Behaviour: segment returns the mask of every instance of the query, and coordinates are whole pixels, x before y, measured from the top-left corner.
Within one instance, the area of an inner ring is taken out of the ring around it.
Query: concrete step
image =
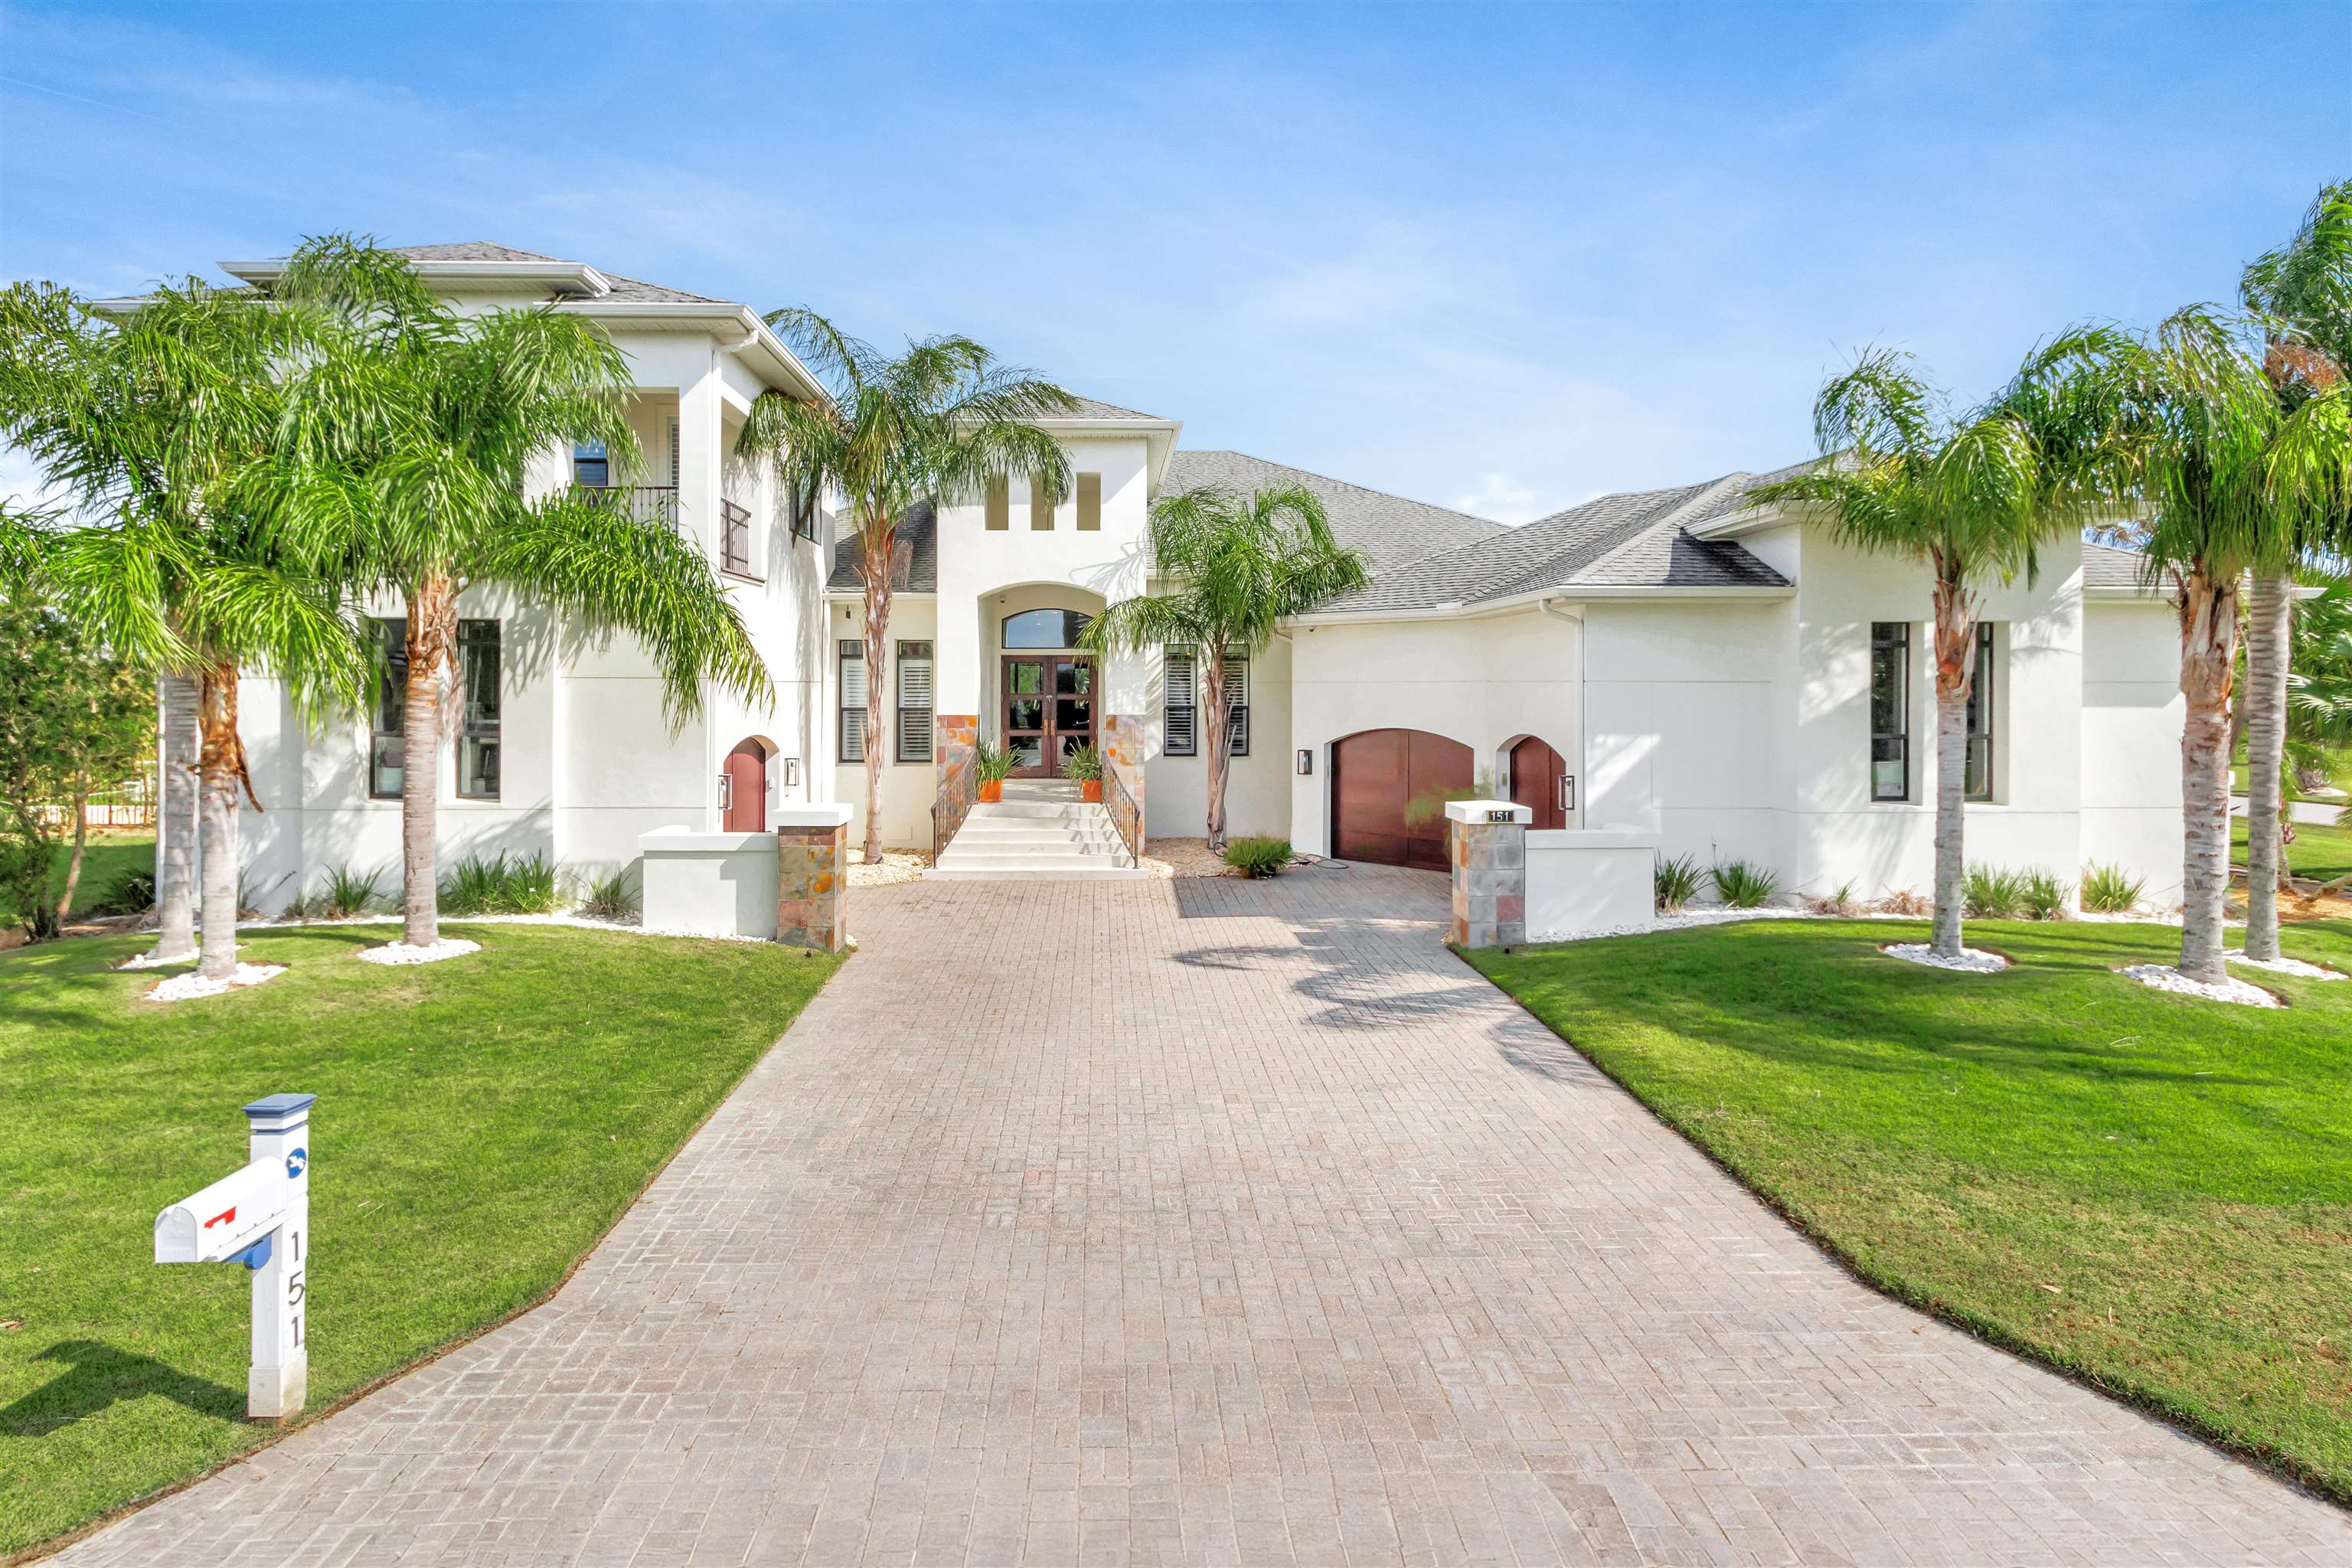
[[[1075,868],[1106,866],[1127,868],[1128,862],[1124,848],[1087,852],[1069,846],[1007,850],[950,848],[940,856],[937,865],[941,868],[1001,870],[1009,871],[1029,868]]]
[[[1108,818],[1102,804],[1078,801],[1008,800],[973,805],[967,820],[1038,819],[1071,821]]]
[[[943,861],[925,873],[926,880],[947,879],[1038,881],[1074,880],[1099,881],[1149,879],[1149,874],[1138,868],[1104,864],[1076,867],[1025,868],[1016,869],[978,868],[968,866],[952,866]]]
[[[1123,847],[1123,842],[1115,832],[1035,830],[971,831],[969,826],[956,835],[951,845],[998,851],[1035,847],[1054,847],[1070,846],[1106,849]]]

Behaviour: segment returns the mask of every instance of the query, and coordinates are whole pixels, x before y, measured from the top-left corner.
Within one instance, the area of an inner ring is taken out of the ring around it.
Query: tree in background
[[[21,589],[0,593],[0,812],[5,812],[5,847],[0,849],[0,896],[37,936],[51,934],[69,919],[83,863],[89,793],[131,776],[152,751],[155,720],[153,688],[144,674],[105,655],[71,617]],[[62,893],[52,905],[47,897],[57,849],[53,831],[69,822],[71,841]]]
[[[839,494],[856,538],[864,593],[866,668],[877,682],[885,669],[899,530],[918,504],[949,506],[980,500],[989,484],[1023,473],[1056,505],[1067,494],[1071,473],[1060,443],[1033,422],[1076,408],[1069,393],[1029,371],[1005,366],[969,337],[943,336],[911,342],[898,358],[887,357],[810,310],[785,308],[765,318],[831,394],[821,403],[762,392],[738,437],[738,454],[769,459],[797,495]],[[880,785],[885,757],[882,702],[866,703],[863,748],[866,786],[864,857],[870,864],[880,859]]]
[[[1975,668],[1976,622],[1986,587],[2033,574],[2040,546],[2079,532],[2108,503],[2111,490],[2095,461],[2098,432],[2084,424],[2080,404],[2050,374],[2074,345],[2065,340],[2029,360],[2011,386],[1984,405],[1956,414],[1898,352],[1871,351],[1822,389],[1814,405],[1815,436],[1825,460],[1799,476],[1751,490],[1755,502],[1795,503],[1823,519],[1835,538],[1853,549],[1923,565],[1929,573],[1937,708],[1934,953],[1957,959],[1963,952],[1967,710]]]
[[[1263,488],[1247,497],[1220,487],[1204,487],[1160,498],[1151,506],[1149,532],[1152,566],[1164,584],[1163,591],[1112,602],[1081,634],[1080,645],[1093,651],[1142,651],[1174,644],[1197,647],[1198,695],[1208,742],[1206,837],[1213,851],[1226,847],[1225,795],[1232,745],[1225,680],[1227,659],[1237,653],[1255,658],[1268,647],[1280,621],[1366,582],[1369,573],[1361,554],[1337,544],[1319,499],[1301,486]]]
[[[366,688],[370,655],[349,612],[335,543],[289,526],[260,482],[283,407],[277,376],[302,347],[309,324],[299,312],[274,310],[241,290],[218,290],[194,278],[161,288],[113,321],[61,288],[19,284],[0,290],[0,436],[26,452],[66,499],[72,514],[30,523],[19,556],[39,593],[116,656],[195,686],[199,745],[194,766],[202,870],[202,973],[222,979],[235,972],[239,789],[258,810],[236,721],[239,682],[247,669],[276,676],[307,718],[357,706]],[[184,856],[167,854],[158,879],[162,957],[184,956],[193,925]],[[167,755],[161,783],[168,813],[185,790],[182,759]],[[187,843],[167,820],[166,847]]]
[[[333,541],[354,593],[397,595],[404,607],[406,670],[403,727],[404,942],[419,947],[437,941],[437,847],[443,679],[457,668],[457,601],[468,588],[497,585],[554,609],[587,633],[619,629],[640,639],[661,673],[673,721],[698,712],[709,680],[755,704],[772,700],[772,685],[740,616],[699,545],[666,525],[644,521],[570,487],[532,499],[530,464],[573,441],[600,441],[624,471],[639,458],[625,404],[634,384],[625,357],[593,321],[548,307],[461,315],[426,287],[405,258],[362,240],[336,236],[307,240],[291,259],[273,296],[309,322],[301,357],[288,378],[281,441],[268,466],[266,489],[302,536]]]
[[[2251,958],[2280,958],[2277,900],[2287,830],[2285,763],[2290,747],[2295,573],[2299,565],[2341,556],[2352,533],[2352,504],[2324,479],[2326,468],[2352,466],[2352,457],[2326,451],[2329,423],[2323,409],[2317,416],[2282,427],[2283,447],[2273,461],[2285,470],[2274,475],[2273,500],[2282,513],[2265,558],[2255,563],[2248,595],[2243,706],[2249,765],[2248,914],[2245,951]],[[2263,367],[2284,412],[2291,419],[2304,405],[2342,388],[2352,360],[2352,180],[2324,188],[2291,240],[2246,267],[2241,298],[2258,316],[2265,341]]]

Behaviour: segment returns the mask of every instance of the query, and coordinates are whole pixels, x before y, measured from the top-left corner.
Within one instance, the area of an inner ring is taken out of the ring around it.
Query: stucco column
[[[1528,808],[1508,801],[1472,799],[1446,804],[1451,872],[1452,941],[1457,946],[1468,949],[1522,945],[1527,940],[1526,832],[1532,815]]]
[[[788,806],[776,812],[778,910],[776,941],[827,952],[841,951],[846,943],[846,834],[853,809],[848,806],[822,805]]]

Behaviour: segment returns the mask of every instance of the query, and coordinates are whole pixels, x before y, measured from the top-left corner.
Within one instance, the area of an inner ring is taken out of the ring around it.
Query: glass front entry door
[[[1096,708],[1093,661],[1085,654],[1007,655],[1003,661],[1003,738],[1014,758],[1013,777],[1034,778],[1060,777],[1063,760],[1081,747],[1096,745]]]

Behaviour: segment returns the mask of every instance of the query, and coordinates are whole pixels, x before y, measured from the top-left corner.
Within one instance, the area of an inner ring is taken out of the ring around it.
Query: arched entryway
[[[1529,736],[1519,739],[1507,752],[1509,798],[1532,811],[1531,826],[1539,830],[1567,827],[1566,766],[1559,753],[1540,737]]]
[[[1332,754],[1332,853],[1336,858],[1443,870],[1449,863],[1443,803],[1449,795],[1470,792],[1475,783],[1475,758],[1469,746],[1430,732],[1401,728],[1360,732],[1336,742]]]
[[[765,809],[767,791],[767,748],[757,739],[746,739],[726,756],[722,769],[722,830],[732,832],[761,832],[766,830]]]

